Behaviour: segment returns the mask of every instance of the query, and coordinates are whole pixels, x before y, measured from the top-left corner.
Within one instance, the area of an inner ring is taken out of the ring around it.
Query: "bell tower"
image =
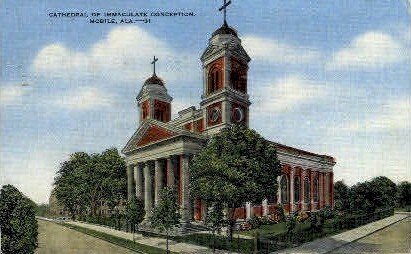
[[[148,119],[154,119],[163,122],[169,122],[171,119],[171,105],[172,97],[168,93],[163,80],[156,75],[155,65],[158,60],[154,55],[153,61],[150,63],[153,64],[153,75],[146,80],[143,85],[136,99],[137,100],[140,113],[140,123],[141,123]]]
[[[203,111],[205,122],[205,130],[209,135],[217,132],[222,128],[233,123],[241,123],[248,126],[249,121],[248,116],[250,103],[247,91],[247,80],[248,64],[251,60],[241,44],[241,41],[238,36],[236,30],[228,25],[226,19],[226,8],[232,1],[224,1],[224,5],[218,10],[224,11],[224,24],[214,32],[209,40],[208,46],[202,54],[201,58],[203,69],[203,89],[202,100],[200,104]]]

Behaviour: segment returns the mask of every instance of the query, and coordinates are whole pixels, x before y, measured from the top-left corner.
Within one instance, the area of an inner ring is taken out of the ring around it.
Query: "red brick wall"
[[[138,142],[137,146],[142,146],[159,140],[167,138],[172,137],[174,134],[164,129],[160,128],[156,126],[151,126],[140,141]]]

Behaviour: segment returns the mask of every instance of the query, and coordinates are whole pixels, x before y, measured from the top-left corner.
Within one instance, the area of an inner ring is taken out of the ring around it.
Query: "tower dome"
[[[229,26],[228,26],[227,22],[224,22],[223,25],[214,32],[213,31],[212,37],[217,36],[215,35],[220,35],[225,34],[230,35],[230,34],[236,37],[238,37],[236,30]]]
[[[146,80],[144,83],[144,85],[150,85],[154,84],[164,86],[164,81],[160,78],[159,78],[154,72],[153,75],[147,79]]]

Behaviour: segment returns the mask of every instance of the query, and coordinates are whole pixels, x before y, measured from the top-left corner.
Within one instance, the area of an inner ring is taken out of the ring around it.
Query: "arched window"
[[[314,202],[318,202],[319,185],[318,181],[318,177],[317,176],[314,180],[314,194],[313,192],[314,196],[313,194],[314,198]]]
[[[208,93],[212,93],[220,89],[222,85],[221,85],[223,80],[222,79],[222,72],[219,68],[215,67],[211,69],[208,76]]]
[[[306,203],[310,203],[310,182],[308,177],[305,177],[304,182],[304,202]]]
[[[289,203],[289,193],[288,180],[286,175],[283,175],[281,178],[280,184],[281,188],[281,201],[284,205],[284,203]]]
[[[298,176],[294,178],[294,203],[298,203],[300,200],[300,187],[301,189],[300,176],[299,178]]]

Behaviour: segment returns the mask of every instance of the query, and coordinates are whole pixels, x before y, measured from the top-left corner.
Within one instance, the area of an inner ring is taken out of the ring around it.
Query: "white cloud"
[[[0,86],[0,105],[9,105],[21,102],[21,97],[26,93],[27,89],[28,88],[24,87],[17,85],[10,85]]]
[[[267,62],[284,64],[300,64],[312,62],[320,58],[320,53],[316,50],[287,44],[276,40],[275,40],[251,35],[247,35],[242,39],[244,47],[253,59],[267,61]]]
[[[410,98],[406,99],[400,99],[392,100],[388,101],[381,106],[373,115],[369,116],[364,119],[358,119],[354,121],[342,126],[336,129],[353,132],[367,132],[394,131],[403,130],[411,127],[411,105]]]
[[[278,80],[274,84],[262,87],[252,95],[255,99],[253,100],[256,102],[255,109],[259,114],[269,114],[287,112],[293,111],[298,107],[305,104],[317,101],[317,100],[325,98],[329,92],[327,88],[324,84],[317,84],[311,81],[305,80],[300,77],[292,76]]]
[[[339,69],[362,68],[374,68],[383,67],[392,64],[401,62],[409,57],[409,50],[401,42],[390,35],[379,31],[369,31],[354,38],[350,45],[334,53],[332,59],[326,66],[329,69]]]
[[[187,73],[191,73],[188,69],[197,67],[195,60],[189,53],[175,50],[171,48],[162,40],[153,36],[137,26],[117,27],[110,31],[105,38],[93,44],[88,50],[80,51],[70,49],[61,44],[55,43],[46,46],[38,52],[32,64],[32,71],[39,75],[46,77],[76,78],[81,77],[86,77],[94,79],[98,77],[119,82],[130,81],[142,81],[152,73],[152,67],[150,62],[154,55],[160,59],[157,68],[159,75],[167,81],[182,78],[187,78]]]
[[[114,102],[111,97],[105,94],[97,88],[93,87],[83,87],[72,91],[66,94],[61,97],[55,99],[54,104],[61,107],[74,110],[86,110],[94,108],[99,108],[109,106]]]

